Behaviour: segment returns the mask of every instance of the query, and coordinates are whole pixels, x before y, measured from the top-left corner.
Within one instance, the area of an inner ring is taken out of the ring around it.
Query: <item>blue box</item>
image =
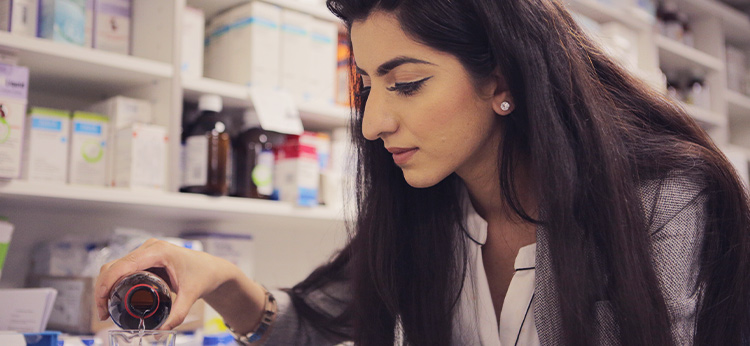
[[[68,43],[82,46],[86,45],[87,33],[87,6],[88,0],[40,0],[39,7],[39,21],[38,36],[58,42]]]
[[[23,333],[26,340],[27,346],[58,346],[58,338],[61,333],[58,331],[47,331],[39,333]]]

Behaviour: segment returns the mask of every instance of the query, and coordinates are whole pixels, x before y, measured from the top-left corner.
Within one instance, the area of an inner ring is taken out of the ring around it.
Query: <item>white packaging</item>
[[[10,243],[14,228],[13,224],[12,224],[5,219],[0,216],[0,278],[2,275],[2,271],[5,260],[9,249]]]
[[[40,181],[62,183],[67,183],[69,145],[70,125],[70,113],[66,111],[35,107],[30,109],[27,119],[24,145],[22,177],[30,181]]]
[[[20,177],[23,138],[28,90],[29,71],[27,68],[13,65],[0,64],[0,178],[16,178]]]
[[[94,1],[92,0],[40,0],[39,5],[39,21],[38,36],[44,38],[50,39],[54,41],[68,43],[83,46],[87,44],[87,1]]]
[[[69,171],[68,175],[69,183],[76,184],[102,186],[107,185],[108,135],[108,119],[104,116],[99,114],[76,111],[73,115],[71,130],[71,146],[69,156]]]
[[[35,37],[37,32],[37,24],[38,0],[0,0],[0,30],[5,31],[9,31],[22,36]]]
[[[114,163],[114,186],[118,187],[163,190],[165,186],[166,176],[167,148],[167,129],[162,126],[137,123],[116,132],[115,155],[111,158]]]
[[[281,18],[281,63],[280,70],[281,75],[280,79],[281,87],[287,91],[297,101],[304,101],[310,97],[311,86],[307,77],[309,73],[307,68],[308,64],[307,57],[311,49],[310,29],[311,23],[314,20],[311,16],[294,11],[285,9],[282,13]]]
[[[337,54],[338,32],[337,25],[332,22],[317,19],[313,19],[310,28],[310,38],[311,46],[309,55],[308,76],[310,83],[311,97],[311,101],[318,103],[333,104],[335,100],[337,72]]]
[[[290,202],[297,205],[310,207],[318,205],[318,191],[320,180],[320,170],[315,147],[306,143],[297,136],[289,136],[287,142],[276,150],[276,161],[274,181],[276,182],[276,194],[280,201]]]
[[[202,10],[190,7],[185,7],[183,14],[182,43],[182,57],[181,72],[184,77],[195,78],[199,78],[203,76],[203,59],[204,55],[205,27],[205,17]]]
[[[181,235],[181,238],[196,240],[202,242],[203,251],[224,259],[234,264],[246,275],[251,278],[254,277],[254,269],[255,265],[253,237],[250,235],[245,235],[205,232],[189,232]]]
[[[95,104],[88,108],[92,112],[102,114],[108,116],[110,124],[115,131],[131,125],[137,122],[144,123],[153,123],[153,116],[151,103],[146,100],[137,99],[121,96],[116,96]]]
[[[94,0],[93,15],[92,46],[97,49],[128,55],[130,52],[130,39],[131,13],[131,0]]]
[[[136,123],[144,123],[148,124],[153,122],[153,116],[151,103],[146,100],[137,99],[121,96],[116,96],[100,102],[89,107],[89,111],[107,116],[109,120],[109,129],[108,140],[111,144],[115,142],[115,133],[119,130],[130,126]],[[107,176],[108,185],[114,185],[114,159],[108,161]],[[114,146],[109,146],[110,151],[114,151]],[[108,155],[113,158],[114,152]]]
[[[207,33],[206,60],[204,73],[208,77],[248,86],[274,88],[279,87],[280,65],[280,31],[281,7],[257,1],[253,1],[239,6],[220,14],[213,19],[209,25],[210,29]]]

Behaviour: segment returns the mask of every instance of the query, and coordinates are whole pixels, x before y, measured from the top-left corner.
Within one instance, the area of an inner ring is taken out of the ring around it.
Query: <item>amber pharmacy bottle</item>
[[[229,183],[227,178],[232,175],[228,171],[230,164],[231,139],[228,130],[228,117],[220,113],[222,109],[222,101],[219,95],[204,95],[200,98],[198,107],[199,115],[196,120],[184,128],[182,137],[183,151],[182,156],[183,176],[181,192],[198,193],[217,196],[227,195]]]
[[[275,157],[272,150],[274,143],[279,138],[277,134],[262,129],[256,113],[252,110],[247,110],[244,115],[243,131],[237,136],[233,144],[234,152],[234,165],[235,169],[234,180],[234,196],[252,198],[270,199],[274,189],[273,174]]]
[[[109,314],[116,325],[123,329],[138,329],[142,318],[145,330],[151,330],[159,328],[167,318],[171,310],[172,301],[171,292],[166,282],[160,277],[150,272],[141,271],[122,278],[116,283],[111,291],[108,303]]]

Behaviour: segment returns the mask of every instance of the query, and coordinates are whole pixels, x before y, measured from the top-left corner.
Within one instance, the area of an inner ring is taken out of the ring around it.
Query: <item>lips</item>
[[[411,148],[404,148],[392,147],[386,149],[392,154],[394,162],[398,165],[402,165],[408,162],[417,151],[419,149],[415,147]]]

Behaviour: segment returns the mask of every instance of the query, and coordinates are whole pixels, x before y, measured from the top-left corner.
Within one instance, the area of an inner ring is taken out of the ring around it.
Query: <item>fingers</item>
[[[176,298],[172,305],[172,309],[169,314],[167,319],[163,325],[158,329],[163,330],[171,330],[183,323],[189,311],[198,298],[193,292],[181,292]]]
[[[165,250],[169,249],[161,244],[162,242],[154,239],[150,239],[138,248],[122,258],[105,264],[101,269],[95,285],[95,298],[97,310],[100,320],[106,319],[109,315],[107,308],[107,301],[112,287],[119,279],[132,273],[154,267],[159,267],[164,266],[166,255]]]

